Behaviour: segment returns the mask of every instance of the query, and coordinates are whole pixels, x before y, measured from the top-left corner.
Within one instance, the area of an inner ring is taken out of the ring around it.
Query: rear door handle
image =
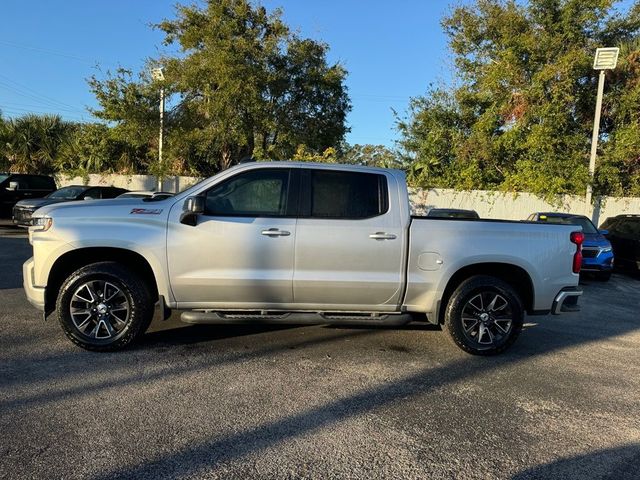
[[[276,228],[269,228],[271,229],[263,230],[262,229],[261,234],[267,236],[273,237],[280,236],[289,236],[290,232],[288,231],[280,230]]]
[[[372,234],[371,235],[370,233],[369,238],[379,240],[390,240],[395,239],[398,237],[394,234],[390,234],[383,232],[377,232]]]

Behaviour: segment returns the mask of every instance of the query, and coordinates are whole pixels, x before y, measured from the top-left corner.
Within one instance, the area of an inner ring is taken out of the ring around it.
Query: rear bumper
[[[33,271],[34,261],[32,257],[23,264],[23,285],[28,301],[40,311],[45,311],[45,295],[46,287],[38,287],[34,286],[33,275]]]
[[[555,315],[565,312],[576,312],[581,310],[578,304],[578,298],[582,295],[583,291],[577,287],[567,287],[558,293],[555,298],[550,312]]]

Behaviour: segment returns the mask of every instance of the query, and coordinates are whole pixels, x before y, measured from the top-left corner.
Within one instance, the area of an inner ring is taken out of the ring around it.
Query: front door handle
[[[288,231],[280,230],[277,228],[269,228],[271,229],[263,230],[262,229],[261,234],[267,236],[273,237],[280,236],[289,236],[290,232]]]
[[[398,237],[394,234],[390,234],[383,232],[377,232],[372,234],[371,235],[370,233],[369,238],[379,240],[390,240],[395,239]]]

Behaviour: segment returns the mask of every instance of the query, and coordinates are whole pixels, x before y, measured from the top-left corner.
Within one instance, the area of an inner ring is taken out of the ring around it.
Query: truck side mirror
[[[609,230],[605,229],[600,229],[599,232],[600,234],[605,236],[609,234]]]
[[[10,191],[16,191],[20,189],[19,187],[19,183],[17,182],[9,182],[9,186],[6,189]]]
[[[183,207],[183,211],[180,217],[180,223],[187,225],[194,226],[197,224],[197,216],[205,212],[205,197],[201,196],[193,196],[187,198],[185,202]]]

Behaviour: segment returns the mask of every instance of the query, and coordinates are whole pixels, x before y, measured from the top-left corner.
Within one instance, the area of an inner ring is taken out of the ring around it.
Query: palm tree
[[[4,135],[4,154],[8,160],[11,171],[33,173],[52,174],[56,169],[55,162],[60,146],[73,129],[73,124],[62,120],[58,115],[40,115],[29,114],[22,117],[5,122]]]

